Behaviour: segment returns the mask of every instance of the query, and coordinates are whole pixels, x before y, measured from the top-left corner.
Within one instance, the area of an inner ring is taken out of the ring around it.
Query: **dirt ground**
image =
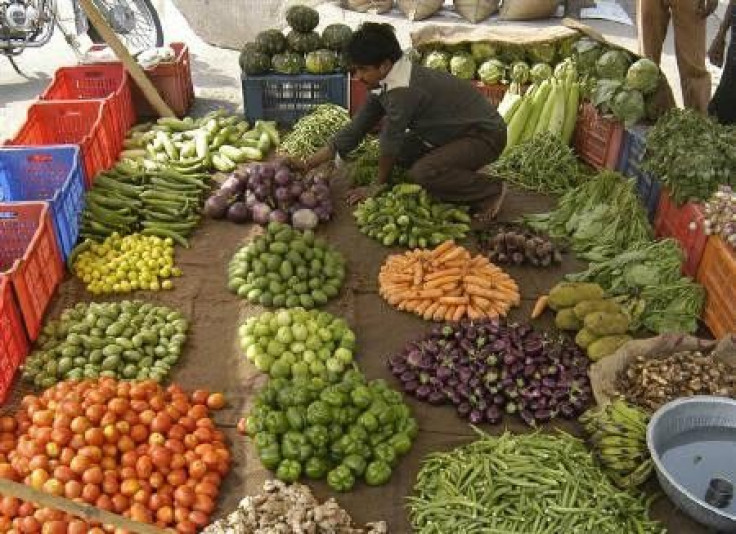
[[[245,304],[226,290],[226,267],[233,253],[257,232],[257,228],[216,221],[207,221],[195,232],[190,249],[177,251],[177,263],[184,271],[174,291],[133,295],[178,308],[190,318],[191,327],[183,355],[171,378],[189,390],[202,388],[224,392],[229,402],[226,409],[215,413],[216,422],[226,432],[234,460],[232,469],[222,487],[215,518],[222,517],[235,508],[242,497],[258,492],[269,474],[261,465],[252,446],[234,428],[247,409],[249,400],[265,379],[246,360],[237,346],[237,328],[244,317],[258,313],[261,309]],[[347,188],[347,180],[338,177],[332,185],[337,207],[336,219],[320,229],[320,233],[347,257],[349,277],[341,296],[326,307],[327,311],[343,316],[350,323],[358,338],[357,361],[369,379],[384,378],[394,385],[399,386],[387,369],[386,358],[412,339],[423,335],[429,324],[411,315],[392,310],[377,294],[377,275],[381,262],[392,252],[358,232],[349,209],[340,201]],[[388,485],[374,488],[359,484],[354,491],[336,497],[359,523],[386,519],[392,533],[411,533],[404,507],[405,497],[410,494],[422,458],[430,452],[450,449],[473,440],[473,430],[456,416],[453,408],[428,406],[407,397],[421,430],[411,452],[401,461]],[[509,268],[509,273],[517,280],[523,296],[522,305],[511,313],[511,319],[523,320],[529,315],[535,299],[555,284],[565,272],[580,270],[584,265],[566,255],[563,265],[551,269]],[[499,219],[510,221],[522,214],[546,211],[553,203],[543,196],[511,191]],[[692,534],[705,532],[663,498],[656,503],[653,516],[663,521],[670,533]],[[68,277],[60,289],[47,316],[55,317],[65,308],[92,298],[79,281]],[[529,430],[516,418],[506,418],[501,426],[482,425],[483,430],[496,435],[507,428],[521,433]],[[334,495],[324,483],[310,483],[317,496],[324,499]],[[11,409],[28,389],[17,384],[7,407]],[[576,424],[560,424],[573,433],[580,431]]]

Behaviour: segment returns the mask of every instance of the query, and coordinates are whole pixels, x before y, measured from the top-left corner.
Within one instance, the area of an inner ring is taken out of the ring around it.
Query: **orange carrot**
[[[452,276],[458,276],[461,274],[461,270],[458,268],[451,268],[447,269],[443,269],[425,275],[424,280],[428,282],[437,279]]]
[[[432,320],[433,317],[435,312],[439,307],[440,306],[439,302],[434,302],[424,311],[423,318],[426,320]]]
[[[433,314],[433,319],[437,321],[443,320],[447,311],[448,307],[442,304],[440,304]]]
[[[451,320],[456,322],[461,320],[464,315],[465,315],[467,307],[463,305],[462,305],[455,307],[455,311],[451,319]]]
[[[448,305],[467,305],[470,300],[468,296],[445,296],[440,298],[439,301],[440,303]]]
[[[546,309],[549,297],[546,295],[544,295],[539,297],[535,303],[534,307],[531,314],[531,319],[535,319],[540,317],[544,311]]]
[[[444,253],[450,250],[455,247],[455,243],[451,240],[447,240],[442,243],[433,250],[431,252],[431,257],[436,258],[441,257]]]
[[[452,275],[434,279],[424,284],[424,287],[429,288],[435,288],[443,286],[452,283],[454,284],[460,281],[460,274],[456,275]]]

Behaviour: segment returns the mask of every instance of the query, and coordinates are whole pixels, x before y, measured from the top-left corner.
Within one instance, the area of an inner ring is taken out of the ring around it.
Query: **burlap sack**
[[[391,11],[393,7],[393,0],[341,0],[341,6],[342,8],[363,13],[370,12],[380,14]]]
[[[419,21],[430,17],[439,11],[442,7],[444,3],[444,0],[397,0],[397,6],[405,15],[410,21]]]
[[[499,8],[500,0],[454,0],[454,7],[456,12],[465,19],[472,23],[477,23],[486,19],[496,12]]]
[[[432,44],[441,43],[446,45],[487,41],[502,44],[514,43],[520,45],[557,41],[577,35],[577,30],[558,25],[554,25],[546,27],[535,27],[504,25],[484,26],[473,27],[465,25],[442,25],[428,24],[411,33],[412,47],[421,48]]]
[[[549,18],[555,15],[559,4],[559,0],[504,0],[500,12],[500,18],[503,20],[529,20]]]
[[[675,352],[694,350],[710,352],[714,359],[718,359],[733,367],[736,373],[736,335],[728,335],[719,341],[705,340],[683,334],[665,334],[656,337],[628,342],[613,354],[598,361],[589,368],[589,377],[597,404],[602,406],[609,403],[615,390],[616,379],[619,373],[625,369],[631,361],[640,356],[648,358],[664,358]]]

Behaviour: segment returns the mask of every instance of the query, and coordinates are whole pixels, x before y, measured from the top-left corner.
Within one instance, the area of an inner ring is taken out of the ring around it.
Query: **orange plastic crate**
[[[508,85],[496,84],[489,85],[479,81],[472,81],[473,84],[479,92],[480,92],[492,103],[494,107],[498,107],[508,89]]]
[[[598,170],[605,169],[615,169],[618,164],[624,136],[624,127],[620,121],[605,117],[589,102],[583,102],[579,109],[575,129],[573,143],[576,152],[582,160]]]
[[[121,148],[128,129],[137,121],[133,105],[130,76],[120,63],[108,63],[58,68],[52,82],[40,97],[41,100],[51,101],[66,100],[106,100],[109,105],[106,109],[104,120],[109,122],[112,129],[115,133],[114,143],[119,141],[118,152]]]
[[[678,207],[672,200],[667,188],[663,188],[660,198],[654,225],[656,237],[673,237],[678,241],[683,250],[685,257],[682,270],[685,275],[695,277],[706,245],[707,237],[704,232],[704,216],[702,206],[696,203],[688,203]]]
[[[10,145],[26,145],[30,146],[68,144],[78,144],[82,152],[86,176],[85,181],[87,189],[91,187],[97,174],[113,166],[118,156],[114,143],[109,140],[115,135],[115,131],[103,121],[103,114],[108,103],[99,100],[51,102],[46,101],[38,102],[30,106],[26,121],[13,139],[5,144]]]
[[[29,346],[21,316],[16,300],[14,296],[11,283],[8,277],[0,275],[0,405],[4,402],[10,389],[16,371],[27,355]]]
[[[163,99],[177,116],[181,118],[186,115],[194,101],[194,93],[191,69],[191,61],[188,46],[183,43],[172,43],[168,45],[175,51],[175,61],[166,63],[161,63],[144,71]],[[158,115],[148,102],[136,84],[134,83],[132,89],[133,101],[138,117],[154,117]]]
[[[720,236],[710,236],[707,241],[697,273],[697,281],[706,289],[706,301],[703,316],[703,320],[716,338],[720,338],[729,333],[736,334],[736,253]]]
[[[0,275],[9,279],[18,302],[28,336],[31,341],[35,341],[40,332],[43,316],[64,274],[61,258],[55,237],[49,204],[42,202],[20,202],[18,203],[0,203]]]

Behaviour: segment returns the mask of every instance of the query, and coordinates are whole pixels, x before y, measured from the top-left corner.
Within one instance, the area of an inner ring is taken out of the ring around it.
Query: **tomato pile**
[[[102,377],[98,380],[61,382],[38,396],[26,396],[17,415],[0,417],[0,477],[22,482],[38,490],[93,505],[135,520],[186,533],[193,533],[207,525],[214,507],[220,483],[229,469],[230,455],[225,445],[223,432],[217,430],[208,410],[222,408],[225,402],[222,394],[199,390],[189,395],[176,385],[164,388],[152,381],[128,382]],[[37,533],[100,533],[106,530],[63,513],[5,496],[0,498],[0,532]]]

